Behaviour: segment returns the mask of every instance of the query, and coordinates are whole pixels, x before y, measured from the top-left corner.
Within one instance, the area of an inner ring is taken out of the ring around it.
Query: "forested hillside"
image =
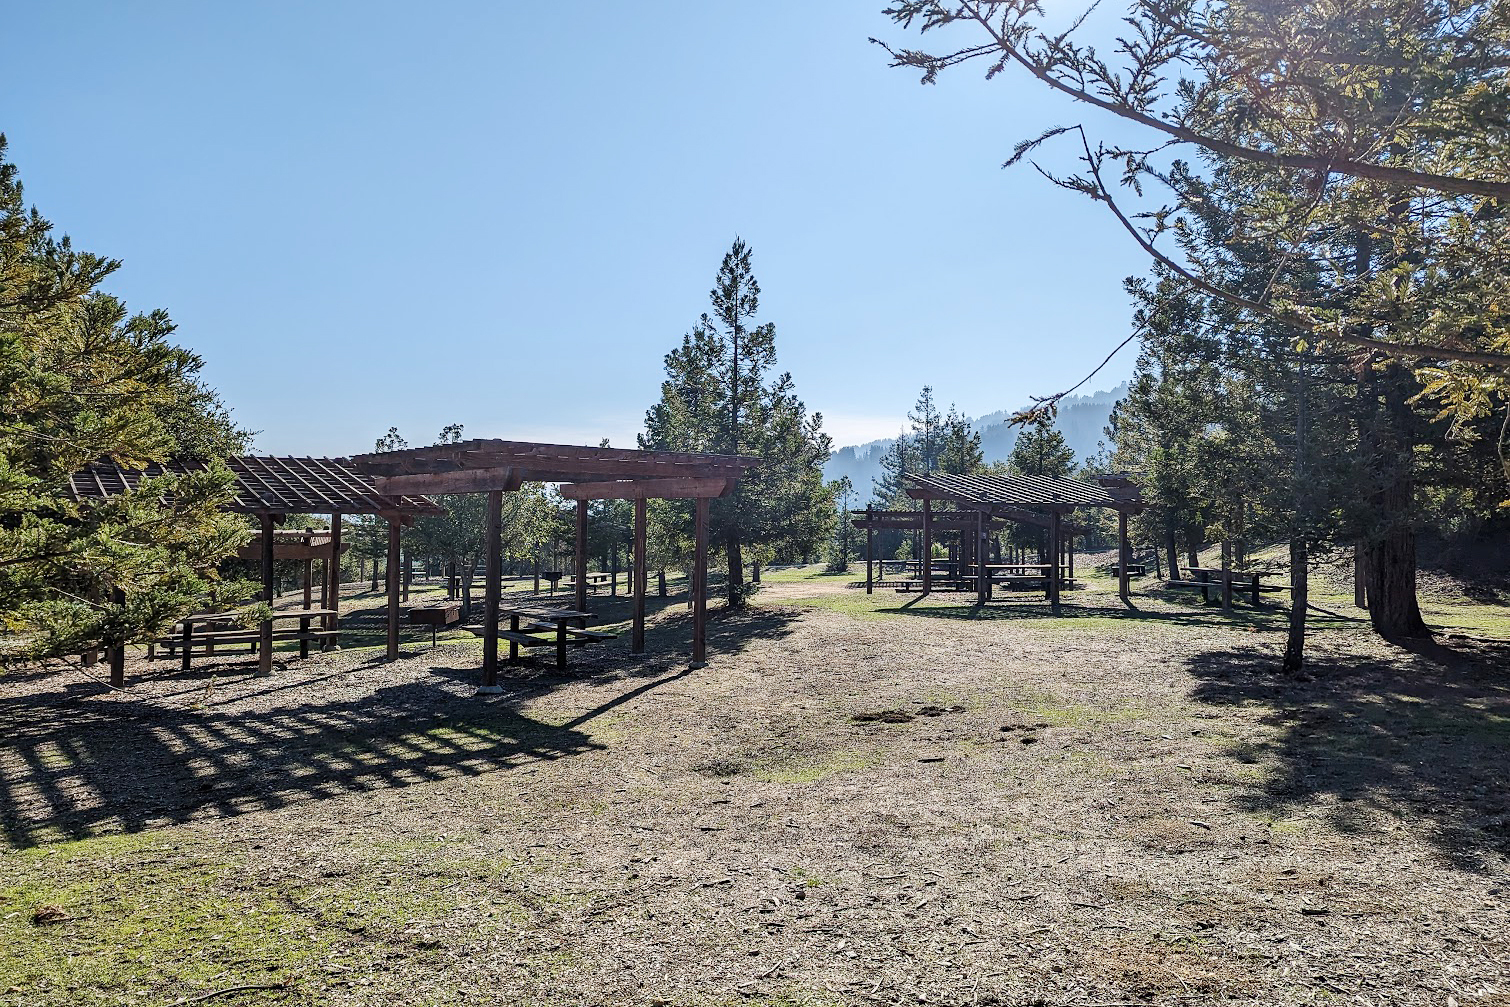
[[[1114,405],[1127,394],[1126,382],[1114,388],[1062,400],[1055,425],[1074,452],[1077,460],[1084,461],[1101,450],[1106,439],[1105,431]],[[853,485],[867,487],[882,474],[881,460],[895,443],[895,438],[885,438],[836,449],[825,466],[824,475],[828,481],[848,477]],[[980,435],[982,453],[986,464],[1006,461],[1010,455],[1020,429],[1007,421],[1018,410],[1000,410],[968,421],[971,431]],[[899,412],[898,428],[906,424],[904,409]]]

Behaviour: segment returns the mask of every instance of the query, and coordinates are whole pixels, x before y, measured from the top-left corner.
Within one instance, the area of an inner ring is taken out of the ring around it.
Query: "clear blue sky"
[[[923,88],[866,38],[907,39],[880,14],[884,0],[656,0],[650,3],[33,3],[10,10],[0,117],[29,199],[80,247],[125,260],[109,287],[136,309],[167,308],[183,342],[206,357],[206,374],[265,452],[339,454],[365,450],[391,425],[424,444],[447,422],[464,422],[469,435],[628,445],[659,390],[663,357],[705,308],[716,268],[736,233],[752,244],[764,318],[777,324],[779,360],[841,445],[894,433],[922,383],[973,416],[1012,406],[1076,381],[1128,331],[1129,307],[1119,281],[1146,265],[1104,210],[1052,187],[1029,168],[1000,169],[1015,141],[1051,125],[1097,119],[1015,74],[988,84],[972,69]],[[1130,351],[1092,384],[1108,388],[1131,372]]]

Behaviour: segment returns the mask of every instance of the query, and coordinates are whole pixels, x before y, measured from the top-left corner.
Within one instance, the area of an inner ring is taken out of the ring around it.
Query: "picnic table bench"
[[[566,667],[566,650],[568,646],[581,646],[616,638],[617,634],[586,630],[586,621],[592,617],[590,613],[569,609],[559,609],[535,606],[500,606],[498,615],[509,617],[509,629],[498,631],[498,639],[509,641],[509,663],[518,663],[520,648],[540,648],[555,645],[557,668]],[[534,635],[540,633],[553,634],[549,636]],[[474,629],[480,636],[484,630]]]
[[[1146,575],[1146,565],[1138,563],[1128,563],[1128,573],[1129,577],[1141,577]],[[1120,575],[1120,564],[1112,564],[1107,568],[1109,573],[1115,577]]]
[[[608,585],[610,581],[610,573],[588,573],[582,577],[589,589],[596,593],[599,587]],[[563,588],[569,591],[575,589],[577,582],[575,577],[564,582]]]
[[[255,653],[261,641],[261,627],[240,625],[237,613],[199,613],[181,618],[172,634],[154,640],[149,647],[149,659],[157,659],[156,647],[165,648],[164,658],[180,656],[183,671],[190,671],[192,656],[213,656],[218,647],[248,645],[248,653]],[[274,629],[272,636],[274,642],[296,641],[300,642],[300,657],[308,657],[308,644],[312,641],[337,637],[339,630],[310,627],[311,620],[338,615],[334,609],[291,609],[272,612],[268,621],[275,623],[297,620],[300,625],[286,629]]]
[[[1190,578],[1172,579],[1166,582],[1167,587],[1179,589],[1200,590],[1204,601],[1208,603],[1212,600],[1211,593],[1214,588],[1221,591],[1224,597],[1230,598],[1233,593],[1239,592],[1249,597],[1255,607],[1262,606],[1262,594],[1289,590],[1288,586],[1262,583],[1262,578],[1276,576],[1272,573],[1259,571],[1233,571],[1223,568],[1187,567]]]

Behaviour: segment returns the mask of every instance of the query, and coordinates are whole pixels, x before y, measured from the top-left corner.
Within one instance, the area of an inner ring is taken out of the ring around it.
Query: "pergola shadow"
[[[456,776],[478,776],[603,748],[580,728],[602,710],[589,710],[565,727],[543,723],[518,712],[513,701],[540,689],[539,683],[521,683],[496,700],[481,704],[445,681],[470,681],[476,670],[433,667],[434,678],[382,688],[358,698],[292,704],[271,709],[244,710],[246,702],[263,703],[276,693],[306,685],[257,679],[263,690],[238,693],[234,700],[208,710],[158,706],[146,700],[80,704],[81,691],[62,682],[53,694],[12,699],[0,704],[0,720],[7,724],[6,747],[0,758],[0,826],[12,846],[147,829],[206,816],[231,816],[349,794],[376,792]],[[626,691],[643,691],[659,683],[629,682]]]

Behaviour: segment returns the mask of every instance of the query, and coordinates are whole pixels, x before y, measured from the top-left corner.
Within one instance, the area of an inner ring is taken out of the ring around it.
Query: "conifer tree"
[[[756,544],[778,559],[812,555],[829,534],[834,519],[832,499],[820,471],[830,452],[831,440],[821,429],[821,414],[808,414],[789,373],[773,374],[776,363],[775,326],[770,323],[756,324],[760,289],[752,271],[750,247],[738,237],[721,263],[710,298],[713,308],[665,359],[666,373],[660,400],[647,411],[641,448],[753,455],[761,464],[743,477],[734,493],[712,501],[710,537],[725,546],[730,606],[744,604],[744,545]],[[683,540],[690,535],[690,506],[656,509],[663,515],[677,514]]]
[[[68,238],[53,238],[50,225],[36,210],[26,211],[16,168],[5,160],[5,138],[0,135],[0,663],[123,645],[158,634],[182,614],[221,598],[217,565],[250,536],[244,521],[222,511],[234,494],[234,479],[221,460],[245,448],[247,435],[235,426],[218,397],[198,377],[203,361],[170,341],[175,327],[164,310],[132,315],[121,301],[98,288],[121,263],[73,248]],[[207,470],[155,478],[109,501],[74,504],[68,493],[69,478],[91,461],[110,459],[131,470],[176,460],[208,462]]]

